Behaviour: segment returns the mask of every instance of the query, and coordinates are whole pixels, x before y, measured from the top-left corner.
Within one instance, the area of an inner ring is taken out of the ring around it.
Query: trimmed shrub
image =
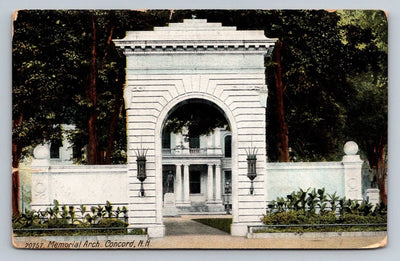
[[[344,224],[344,226],[321,226],[279,227],[267,229],[267,232],[276,232],[280,230],[285,230],[285,232],[325,231],[340,231],[385,230],[386,226],[384,225],[376,227],[356,226],[358,224],[386,224],[387,220],[387,211],[386,206],[381,204],[374,207],[366,201],[361,202],[336,196],[336,193],[329,195],[325,194],[325,189],[312,190],[308,189],[305,191],[301,189],[299,191],[295,191],[285,197],[279,197],[269,203],[267,213],[261,219],[265,225],[293,225],[332,224],[337,225]],[[345,224],[356,224],[353,227],[345,226]]]
[[[285,212],[277,212],[273,214],[266,215],[262,218],[262,222],[267,225],[278,225],[299,224],[329,224],[336,223],[337,217],[333,212],[327,212],[323,214],[316,214],[303,211],[289,210]]]
[[[65,206],[59,207],[58,201],[54,200],[54,207],[46,209],[45,211],[32,211],[26,210],[19,218],[13,218],[12,227],[18,231],[14,231],[15,235],[20,236],[30,235],[28,236],[36,235],[40,236],[47,235],[88,235],[111,234],[127,234],[127,229],[128,225],[127,220],[127,210],[124,206],[121,211],[119,207],[114,212],[111,203],[107,201],[106,206],[91,207],[90,212],[86,214],[86,207],[82,204],[79,210],[82,216],[80,219],[76,217],[74,206]],[[142,230],[134,232],[138,234],[143,234]],[[124,217],[119,217],[122,213]],[[63,230],[58,230],[60,228]]]
[[[126,227],[129,225],[125,222],[116,218],[106,218],[101,220],[100,220],[98,224],[95,226],[102,227],[122,227],[120,228]]]
[[[337,218],[336,214],[331,211],[320,214],[316,214],[310,215],[308,220],[308,224],[333,224],[337,222]]]
[[[387,221],[387,216],[385,215],[372,215],[372,214],[365,216],[360,215],[356,214],[347,213],[340,217],[340,223],[347,224],[367,224],[382,223],[386,223]]]
[[[283,212],[277,212],[273,214],[267,215],[266,215],[262,218],[262,222],[267,225],[271,225],[290,224],[303,224],[305,217],[305,212],[304,211],[290,210],[289,211]]]

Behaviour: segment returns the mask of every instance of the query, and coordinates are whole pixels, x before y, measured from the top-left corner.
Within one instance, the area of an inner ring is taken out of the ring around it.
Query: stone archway
[[[201,19],[189,19],[181,23],[171,24],[167,27],[155,27],[153,31],[128,32],[124,39],[114,40],[115,44],[122,49],[127,58],[127,81],[125,91],[125,98],[127,114],[128,158],[128,182],[129,222],[131,227],[147,227],[150,238],[164,236],[165,230],[163,223],[162,203],[162,150],[161,139],[163,123],[171,109],[179,103],[192,98],[207,100],[221,109],[227,117],[232,129],[232,212],[233,216],[232,235],[246,236],[248,226],[260,224],[260,218],[266,207],[266,133],[265,124],[267,89],[265,85],[265,77],[264,58],[271,53],[275,40],[266,38],[263,31],[240,31],[233,27],[223,26],[219,23],[209,23]],[[247,176],[247,154],[250,148],[254,149],[257,159],[255,167],[258,176],[254,179],[254,191],[250,193],[250,181]],[[143,183],[145,194],[141,195],[141,183],[138,179],[137,156],[141,151],[146,153],[146,178]]]
[[[184,186],[184,181],[188,182],[188,174],[189,166],[206,166],[205,175],[207,179],[207,191],[204,191],[204,200],[207,200],[207,206],[210,212],[217,211],[223,211],[221,185],[222,175],[221,169],[223,156],[220,147],[219,152],[207,147],[209,151],[202,154],[198,153],[193,154],[189,151],[185,151],[178,154],[172,155],[165,159],[163,153],[160,139],[163,129],[164,124],[168,117],[169,113],[182,103],[189,102],[203,103],[217,108],[226,119],[227,123],[230,127],[230,131],[234,142],[236,137],[237,127],[234,116],[227,105],[217,97],[210,94],[199,92],[190,92],[171,100],[163,109],[160,114],[155,128],[156,136],[156,162],[157,174],[162,173],[162,168],[163,164],[172,165],[176,166],[175,178],[179,177],[175,185],[178,183],[179,188],[184,187],[188,189],[174,191],[175,195],[176,203],[182,207],[186,207],[190,206],[189,197],[189,192],[188,183]],[[229,163],[229,167],[233,170],[234,176],[236,176],[237,164],[237,153],[233,153],[234,157],[232,157]],[[236,151],[235,141],[231,150]],[[181,177],[182,171],[184,175]]]

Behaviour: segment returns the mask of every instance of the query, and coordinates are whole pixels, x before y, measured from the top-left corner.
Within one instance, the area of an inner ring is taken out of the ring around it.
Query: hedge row
[[[91,207],[89,212],[83,204],[78,210],[79,218],[74,206],[68,206],[64,205],[60,207],[59,202],[55,199],[54,206],[43,211],[27,210],[18,218],[14,218],[12,224],[16,236],[36,236],[61,235],[65,236],[84,235],[102,235],[145,234],[142,229],[128,229],[127,216],[128,211],[126,207],[114,209],[110,202],[107,201],[105,205],[99,205],[96,207]]]
[[[325,189],[301,190],[295,191],[285,197],[280,197],[269,203],[267,213],[263,216],[262,221],[267,226],[279,225],[272,230],[298,231],[296,232],[309,230],[316,231],[324,230],[325,231],[348,231],[371,230],[386,230],[386,225],[378,226],[373,224],[387,224],[387,209],[385,205],[381,204],[374,206],[366,201],[357,201],[344,198],[339,198],[335,193],[330,195],[325,193]],[[334,226],[289,226],[292,225],[302,225],[331,224]],[[372,224],[369,226],[358,226],[358,224]],[[356,224],[353,226],[349,226],[345,224]]]

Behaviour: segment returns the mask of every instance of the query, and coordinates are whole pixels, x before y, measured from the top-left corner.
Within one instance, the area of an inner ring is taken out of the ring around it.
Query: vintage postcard
[[[27,10],[18,10],[13,15],[12,76],[12,241],[15,248],[44,249],[354,249],[385,247],[387,243],[387,161],[388,29],[386,12],[381,10]]]

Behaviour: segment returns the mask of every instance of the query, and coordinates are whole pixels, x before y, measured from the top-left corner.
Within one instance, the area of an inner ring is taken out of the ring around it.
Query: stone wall
[[[145,183],[145,189],[148,196],[138,197],[139,189],[132,190],[132,183],[139,184],[135,175],[129,176],[129,169],[127,165],[94,165],[90,166],[68,165],[50,165],[47,146],[38,146],[34,153],[35,158],[31,166],[32,178],[32,209],[43,210],[52,205],[55,198],[61,204],[78,206],[82,204],[86,206],[104,204],[109,201],[115,206],[127,206],[129,210],[129,222],[135,226],[140,227],[154,228],[153,217],[139,216],[146,212],[155,215],[157,208],[152,201],[156,198],[156,194],[162,194],[162,190],[157,193],[155,189],[151,189],[151,183]],[[255,180],[255,192],[253,196],[249,194],[250,183],[244,171],[248,169],[240,161],[236,163],[237,169],[236,185],[233,189],[235,199],[232,202],[239,227],[246,227],[246,233],[240,234],[241,230],[236,230],[237,235],[246,235],[247,227],[260,222],[260,218],[265,211],[267,202],[286,195],[300,188],[304,189],[311,188],[325,188],[327,193],[332,193],[336,192],[338,196],[345,196],[352,199],[362,199],[361,167],[363,163],[356,154],[358,149],[355,143],[349,142],[351,150],[345,148],[345,155],[341,162],[285,163],[266,163],[257,165],[258,176]],[[366,194],[374,205],[379,201],[378,190],[369,189]],[[129,195],[136,195],[139,203],[135,205],[131,204],[133,198]],[[163,224],[163,213],[160,209],[160,224]]]
[[[276,200],[277,197],[284,197],[294,191],[298,191],[300,188],[304,190],[311,188],[325,188],[327,193],[332,193],[336,192],[338,196],[345,196],[344,179],[344,168],[342,162],[309,162],[305,163],[301,162],[291,162],[287,163],[267,163],[267,201]]]
[[[267,201],[275,200],[278,197],[284,197],[294,191],[301,189],[305,190],[309,188],[325,188],[326,192],[331,194],[336,192],[336,195],[352,199],[363,200],[362,168],[363,162],[357,154],[358,150],[358,145],[354,142],[350,141],[345,144],[344,149],[345,154],[341,162],[299,162],[277,163],[267,163],[267,184],[266,189],[267,197]]]
[[[127,205],[127,194],[128,190],[127,175],[127,170],[126,165],[93,165],[89,166],[67,165],[56,165],[54,166],[37,166],[32,168],[32,175],[31,179],[32,183],[32,202],[31,207],[36,210],[40,209],[43,210],[52,205],[54,200],[58,200],[60,204],[73,205],[78,205],[83,204],[88,206],[93,205],[102,205],[109,201],[115,206],[123,205]]]

